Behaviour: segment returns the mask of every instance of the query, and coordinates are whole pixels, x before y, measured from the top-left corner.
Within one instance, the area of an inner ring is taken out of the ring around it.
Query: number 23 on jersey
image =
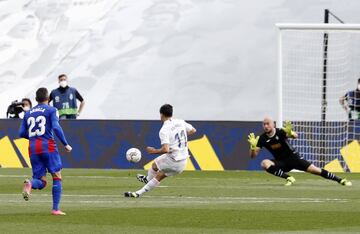
[[[30,117],[27,119],[27,123],[29,127],[28,129],[29,137],[40,136],[44,135],[45,133],[46,127],[45,129],[46,122],[46,118],[43,116],[37,116],[36,118],[32,117]]]

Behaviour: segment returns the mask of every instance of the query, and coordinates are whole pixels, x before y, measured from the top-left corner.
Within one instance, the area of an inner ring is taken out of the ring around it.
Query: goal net
[[[360,140],[360,120],[349,120],[348,115],[338,100],[349,91],[357,89],[357,80],[360,76],[360,25],[334,24],[277,24],[279,35],[279,81],[279,111],[277,121],[280,125],[286,120],[293,121],[294,129],[298,133],[300,138],[291,142],[303,157],[316,165],[322,167],[327,163],[335,159],[339,160],[343,167],[346,167],[339,150],[353,140]]]

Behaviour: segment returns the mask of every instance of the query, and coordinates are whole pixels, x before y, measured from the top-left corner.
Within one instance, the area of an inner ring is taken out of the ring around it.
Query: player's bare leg
[[[59,204],[61,199],[62,189],[62,181],[61,172],[59,171],[52,174],[53,180],[52,194],[53,200],[53,208],[51,214],[54,215],[66,215],[66,213],[62,212],[59,208]]]
[[[29,200],[31,195],[32,185],[31,181],[29,179],[25,179],[23,186],[23,190],[22,194],[25,201],[28,201]]]
[[[161,181],[165,178],[167,177],[164,172],[161,171],[160,172],[155,163],[154,162],[152,168],[156,173],[156,175],[148,181],[148,183],[139,190],[135,192],[125,192],[124,195],[126,197],[135,197],[135,198],[139,197],[145,193],[152,190],[153,189],[158,186],[159,186],[160,182]]]
[[[321,176],[326,179],[333,180],[337,182],[342,185],[347,186],[352,186],[352,185],[351,181],[346,180],[348,179],[343,179],[339,177],[333,173],[330,172],[326,170],[315,166],[315,165],[312,164],[308,167],[307,172],[312,174]]]
[[[155,177],[158,170],[157,165],[154,163],[153,163],[151,168],[148,171],[148,175],[146,176],[141,174],[137,174],[137,176],[136,176],[139,181],[146,184],[153,178]]]
[[[27,201],[29,200],[31,195],[32,189],[38,189],[40,190],[46,187],[47,182],[46,181],[46,176],[43,176],[39,179],[31,179],[33,180],[27,179],[24,181],[23,190],[22,194],[25,201]]]
[[[286,173],[280,168],[272,161],[268,159],[264,159],[261,163],[261,167],[266,171],[269,173],[282,178],[286,179],[287,181],[285,184],[285,186],[291,186],[296,181],[294,177],[291,176]]]

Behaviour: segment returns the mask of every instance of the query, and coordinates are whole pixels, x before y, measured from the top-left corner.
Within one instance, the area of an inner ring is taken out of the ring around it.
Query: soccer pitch
[[[136,190],[143,185],[134,178],[139,171],[111,170],[63,169],[63,194],[61,208],[68,216],[50,216],[52,202],[50,181],[44,191],[34,191],[30,201],[25,203],[21,195],[23,179],[30,174],[30,169],[0,169],[0,233],[46,233],[53,232],[76,233],[359,233],[360,227],[360,174],[349,174],[345,176],[353,182],[353,187],[344,187],[322,178],[302,173],[292,173],[297,180],[296,185],[289,187],[282,186],[285,181],[262,172],[199,172],[185,172],[181,175],[164,180],[160,186],[139,199],[123,198],[123,192]]]

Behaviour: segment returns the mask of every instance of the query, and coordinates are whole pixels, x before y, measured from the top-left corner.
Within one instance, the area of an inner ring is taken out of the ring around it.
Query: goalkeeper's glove
[[[284,127],[283,126],[283,131],[285,132],[287,136],[293,137],[294,135],[294,131],[292,131],[292,123],[290,121],[286,121]]]
[[[250,145],[250,150],[255,150],[257,148],[257,144],[259,140],[259,136],[256,137],[254,133],[250,133],[248,136],[248,141]]]

